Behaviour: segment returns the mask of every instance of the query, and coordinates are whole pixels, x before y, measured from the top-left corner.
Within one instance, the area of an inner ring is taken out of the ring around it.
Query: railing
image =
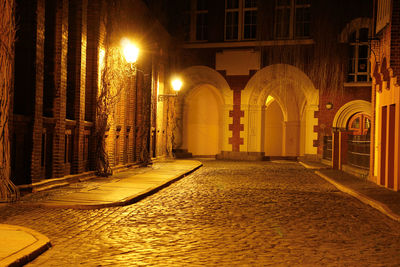
[[[364,135],[349,135],[348,142],[347,160],[347,164],[351,165],[355,167],[365,169],[369,169],[370,161],[370,136]]]
[[[324,136],[323,141],[323,159],[330,160],[331,162],[332,158],[332,136]]]

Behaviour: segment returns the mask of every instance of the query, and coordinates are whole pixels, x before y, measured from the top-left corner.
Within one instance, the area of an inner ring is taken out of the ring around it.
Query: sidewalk
[[[94,209],[115,206],[119,206],[131,204],[140,200],[158,191],[201,167],[202,163],[195,160],[169,160],[154,163],[151,167],[137,168],[121,172],[107,178],[95,178],[91,180],[80,183],[70,185],[66,187],[40,192],[23,197],[19,204],[24,205],[54,208],[87,209]],[[48,238],[30,229],[23,227],[0,224],[0,267],[5,266],[20,266],[34,259],[50,247],[50,242]]]
[[[0,224],[0,266],[21,266],[31,261],[38,256],[48,249],[51,245],[49,239],[45,236],[33,230],[23,227],[4,224]]]
[[[315,173],[336,187],[341,191],[351,195],[364,203],[369,205],[396,221],[400,222],[400,192],[396,192],[380,186],[370,181],[359,178],[342,171],[333,169],[320,163],[308,162],[300,162],[305,168],[316,170]]]
[[[106,178],[102,178],[98,177],[83,183],[76,183],[66,187],[37,194],[36,199],[22,199],[20,204],[24,205],[54,208],[87,209],[94,209],[132,204],[156,192],[197,169],[202,166],[201,162],[194,160],[169,160],[154,163],[151,167],[129,169],[118,173]]]

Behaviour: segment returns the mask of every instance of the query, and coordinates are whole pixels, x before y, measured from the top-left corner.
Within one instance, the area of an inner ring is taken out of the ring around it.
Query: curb
[[[201,162],[200,164],[190,169],[184,173],[174,176],[166,181],[161,183],[154,187],[142,192],[124,199],[118,201],[106,203],[96,204],[56,204],[43,203],[31,204],[27,204],[28,206],[32,206],[44,208],[51,208],[74,209],[96,209],[112,207],[123,206],[129,205],[137,202],[167,187],[173,183],[188,175],[192,173],[204,165]]]
[[[83,173],[67,175],[63,177],[57,178],[45,179],[41,181],[35,182],[31,184],[19,185],[17,186],[20,191],[33,192],[39,192],[70,185],[70,184],[87,181],[92,179],[98,177],[95,173],[95,171],[88,171]],[[113,174],[132,169],[138,168],[142,166],[140,163],[130,163],[120,166],[112,167]]]
[[[5,229],[9,229],[15,231],[23,231],[33,236],[36,240],[35,242],[20,250],[8,256],[0,261],[0,266],[11,266],[9,267],[17,266],[21,266],[33,260],[51,247],[50,240],[46,236],[26,227],[11,225],[4,224],[0,224],[1,227],[2,225]]]
[[[329,167],[325,166],[327,167],[323,166],[313,166],[303,162],[302,161],[298,161],[298,163],[307,169],[315,170],[320,169],[325,169]]]
[[[400,216],[395,213],[389,208],[384,204],[367,196],[345,186],[337,182],[325,175],[318,171],[315,171],[315,173],[325,180],[333,185],[341,191],[350,195],[358,199],[362,202],[376,209],[385,215],[394,220],[398,222],[400,222]]]

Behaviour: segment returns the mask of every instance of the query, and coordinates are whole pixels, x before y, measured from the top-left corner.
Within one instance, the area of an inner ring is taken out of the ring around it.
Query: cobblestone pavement
[[[292,266],[296,265],[321,266],[400,266],[400,224],[388,218],[372,208],[341,192],[308,170],[296,163],[280,162],[236,162],[204,160],[204,167],[157,193],[133,205],[122,207],[93,210],[73,210],[30,208],[18,204],[0,208],[0,223],[14,224],[29,227],[46,235],[51,239],[53,247],[30,264],[34,266],[109,266],[156,265],[168,266],[197,265],[275,265]]]

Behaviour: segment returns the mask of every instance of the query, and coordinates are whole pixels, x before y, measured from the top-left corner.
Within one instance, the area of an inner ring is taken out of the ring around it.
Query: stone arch
[[[228,150],[229,146],[227,137],[229,133],[228,126],[227,118],[229,118],[229,112],[232,108],[233,102],[233,93],[224,77],[218,72],[206,66],[193,66],[183,70],[183,71],[178,74],[183,81],[184,85],[175,102],[175,110],[176,126],[173,131],[174,135],[174,143],[172,147],[180,149],[187,149],[183,136],[185,127],[184,123],[186,119],[187,107],[193,97],[203,88],[207,88],[215,98],[219,106],[219,124],[220,131],[219,141],[220,143],[218,148]]]
[[[370,18],[364,17],[360,17],[355,19],[354,19],[347,24],[346,25],[343,29],[339,36],[339,41],[342,43],[348,43],[350,34],[356,30],[363,28],[367,28],[369,29],[369,33],[371,36],[372,26],[371,28],[372,19]]]
[[[246,96],[243,94],[244,98],[242,101],[250,105],[260,105],[264,102],[266,98],[273,90],[271,87],[271,82],[279,83],[290,82],[297,85],[298,87],[303,93],[309,103],[318,104],[318,91],[307,75],[299,69],[293,66],[286,64],[275,64],[266,67],[260,70],[250,79],[245,88]]]
[[[355,100],[349,102],[345,104],[339,109],[335,115],[332,126],[333,128],[342,129],[346,129],[347,125],[348,120],[349,122],[350,117],[357,113],[361,112],[365,113],[370,116],[372,116],[372,106],[370,102],[363,100]]]
[[[199,85],[204,84],[209,84],[216,88],[220,93],[223,98],[225,104],[232,104],[232,91],[229,85],[225,79],[220,73],[213,69],[209,67],[203,66],[193,66],[184,70],[179,74],[183,81],[184,85],[179,95],[178,99],[183,99],[187,93],[188,93]]]
[[[293,66],[285,64],[275,64],[264,68],[257,72],[248,82],[242,94],[242,100],[246,105],[248,110],[246,119],[248,127],[245,132],[245,143],[249,152],[257,152],[263,150],[263,135],[262,130],[263,126],[263,113],[265,109],[265,102],[268,95],[272,95],[278,99],[285,118],[284,124],[285,126],[284,156],[300,156],[306,154],[316,155],[317,151],[312,142],[317,139],[317,133],[314,132],[314,126],[318,124],[318,120],[314,118],[314,114],[318,109],[319,94],[313,83],[306,74],[299,69]]]

